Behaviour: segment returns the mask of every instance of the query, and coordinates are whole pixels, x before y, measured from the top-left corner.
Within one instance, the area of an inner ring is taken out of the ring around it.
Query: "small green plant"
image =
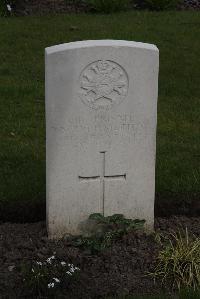
[[[171,233],[165,236],[161,235],[157,236],[157,239],[161,245],[162,249],[158,255],[157,264],[154,273],[149,274],[155,278],[161,278],[163,283],[172,283],[172,288],[178,288],[179,291],[183,289],[189,289],[198,290],[200,287],[200,238],[196,238],[194,235],[190,237],[186,228],[185,232]]]
[[[74,246],[80,247],[85,249],[89,249],[92,253],[96,253],[100,251],[111,246],[113,241],[131,230],[140,229],[144,227],[145,220],[138,220],[126,219],[123,215],[119,214],[114,214],[116,215],[104,217],[103,215],[97,213],[89,216],[88,223],[89,228],[90,226],[90,232],[87,232],[87,234],[76,237],[72,241]]]
[[[159,11],[163,10],[176,9],[178,6],[182,1],[183,0],[134,0],[134,1],[138,8],[142,8],[146,9]]]
[[[86,1],[91,8],[92,10],[103,13],[109,13],[117,11],[121,11],[126,10],[130,2],[130,0],[88,0]]]
[[[59,293],[61,289],[65,288],[69,288],[69,284],[71,280],[75,278],[80,269],[72,264],[68,263],[64,261],[60,260],[53,255],[44,261],[33,261],[30,265],[23,264],[21,270],[23,278],[24,285],[24,289],[29,290],[30,294],[36,296],[35,298],[43,298],[43,296],[54,296]]]

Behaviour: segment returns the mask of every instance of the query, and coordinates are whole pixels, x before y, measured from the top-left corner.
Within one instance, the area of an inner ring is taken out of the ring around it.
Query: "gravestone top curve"
[[[46,48],[45,50],[47,54],[52,54],[58,52],[72,49],[70,50],[81,48],[105,46],[119,47],[131,47],[141,49],[151,50],[155,51],[159,51],[156,45],[147,43],[137,42],[133,41],[117,40],[112,40],[106,39],[108,40],[88,40],[65,43],[58,45],[51,46]]]

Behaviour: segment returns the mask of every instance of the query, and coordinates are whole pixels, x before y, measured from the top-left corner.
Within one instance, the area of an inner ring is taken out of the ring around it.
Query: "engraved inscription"
[[[79,180],[82,182],[93,181],[99,180],[102,187],[101,200],[101,211],[104,216],[104,211],[105,193],[105,181],[108,180],[126,180],[126,173],[121,175],[117,174],[118,175],[106,175],[105,167],[106,165],[106,151],[102,151],[104,152],[100,152],[102,160],[102,167],[101,174],[97,176],[87,177],[89,176],[79,176]]]
[[[94,109],[109,109],[114,105],[118,104],[122,102],[126,96],[128,91],[128,76],[124,69],[118,64],[112,61],[106,60],[99,60],[88,65],[82,72],[80,76],[80,95],[83,103]]]
[[[152,126],[151,122],[147,120],[142,122],[138,122],[135,117],[133,113],[125,113],[113,115],[105,115],[101,113],[97,113],[92,116],[91,121],[89,121],[82,116],[72,116],[67,119],[65,126],[52,126],[51,128],[54,130],[59,131],[59,133],[65,136],[65,138],[77,140],[81,135],[83,140],[87,141],[89,137],[91,139],[95,138],[110,138],[119,136],[123,138],[130,138],[136,140],[142,136],[145,138],[151,135],[152,130]],[[80,135],[80,129],[82,133]]]

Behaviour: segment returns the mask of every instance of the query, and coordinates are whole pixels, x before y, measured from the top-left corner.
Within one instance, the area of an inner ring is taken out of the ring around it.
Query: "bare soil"
[[[90,10],[89,6],[84,2],[86,1],[82,1],[56,0],[16,0],[15,3],[16,3],[14,7],[13,8],[16,14],[19,15],[43,15],[51,13],[71,13],[87,12]],[[182,4],[177,8],[183,10],[187,9],[198,10],[200,9],[200,0],[184,0]],[[135,9],[134,1],[130,8]]]
[[[45,222],[40,222],[36,223],[21,224],[5,223],[0,225],[0,299],[13,298],[37,298],[30,294],[28,290],[24,290],[22,277],[19,269],[21,264],[35,260],[43,260],[49,257],[56,252],[56,256],[64,260],[71,262],[81,268],[79,280],[72,283],[70,289],[64,298],[89,299],[105,298],[106,296],[124,294],[155,294],[161,292],[161,286],[158,284],[154,284],[153,280],[144,274],[153,269],[158,252],[159,246],[155,241],[153,235],[148,235],[143,232],[133,232],[114,242],[111,248],[105,250],[96,255],[92,255],[88,250],[81,250],[72,246],[67,240],[57,241],[48,241]],[[200,217],[173,216],[169,218],[156,218],[155,225],[156,231],[165,231],[176,230],[187,226],[188,230],[198,236],[200,236]]]
[[[72,13],[87,12],[88,10],[88,6],[82,1],[75,1],[55,0],[18,0],[15,5],[14,10],[17,14],[18,15],[43,15],[51,13],[56,13],[54,14],[61,13]]]

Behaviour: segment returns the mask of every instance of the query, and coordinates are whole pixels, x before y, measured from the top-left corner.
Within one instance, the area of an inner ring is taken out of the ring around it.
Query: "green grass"
[[[0,18],[0,52],[1,56],[0,71],[0,145],[0,201],[4,202],[31,201],[45,200],[45,135],[44,112],[44,48],[52,45],[79,40],[96,39],[122,39],[155,43],[160,50],[160,68],[159,91],[157,147],[156,182],[156,191],[163,194],[167,192],[192,193],[200,191],[200,134],[200,69],[200,25],[198,12],[127,12],[110,15],[65,15],[38,17]]]

